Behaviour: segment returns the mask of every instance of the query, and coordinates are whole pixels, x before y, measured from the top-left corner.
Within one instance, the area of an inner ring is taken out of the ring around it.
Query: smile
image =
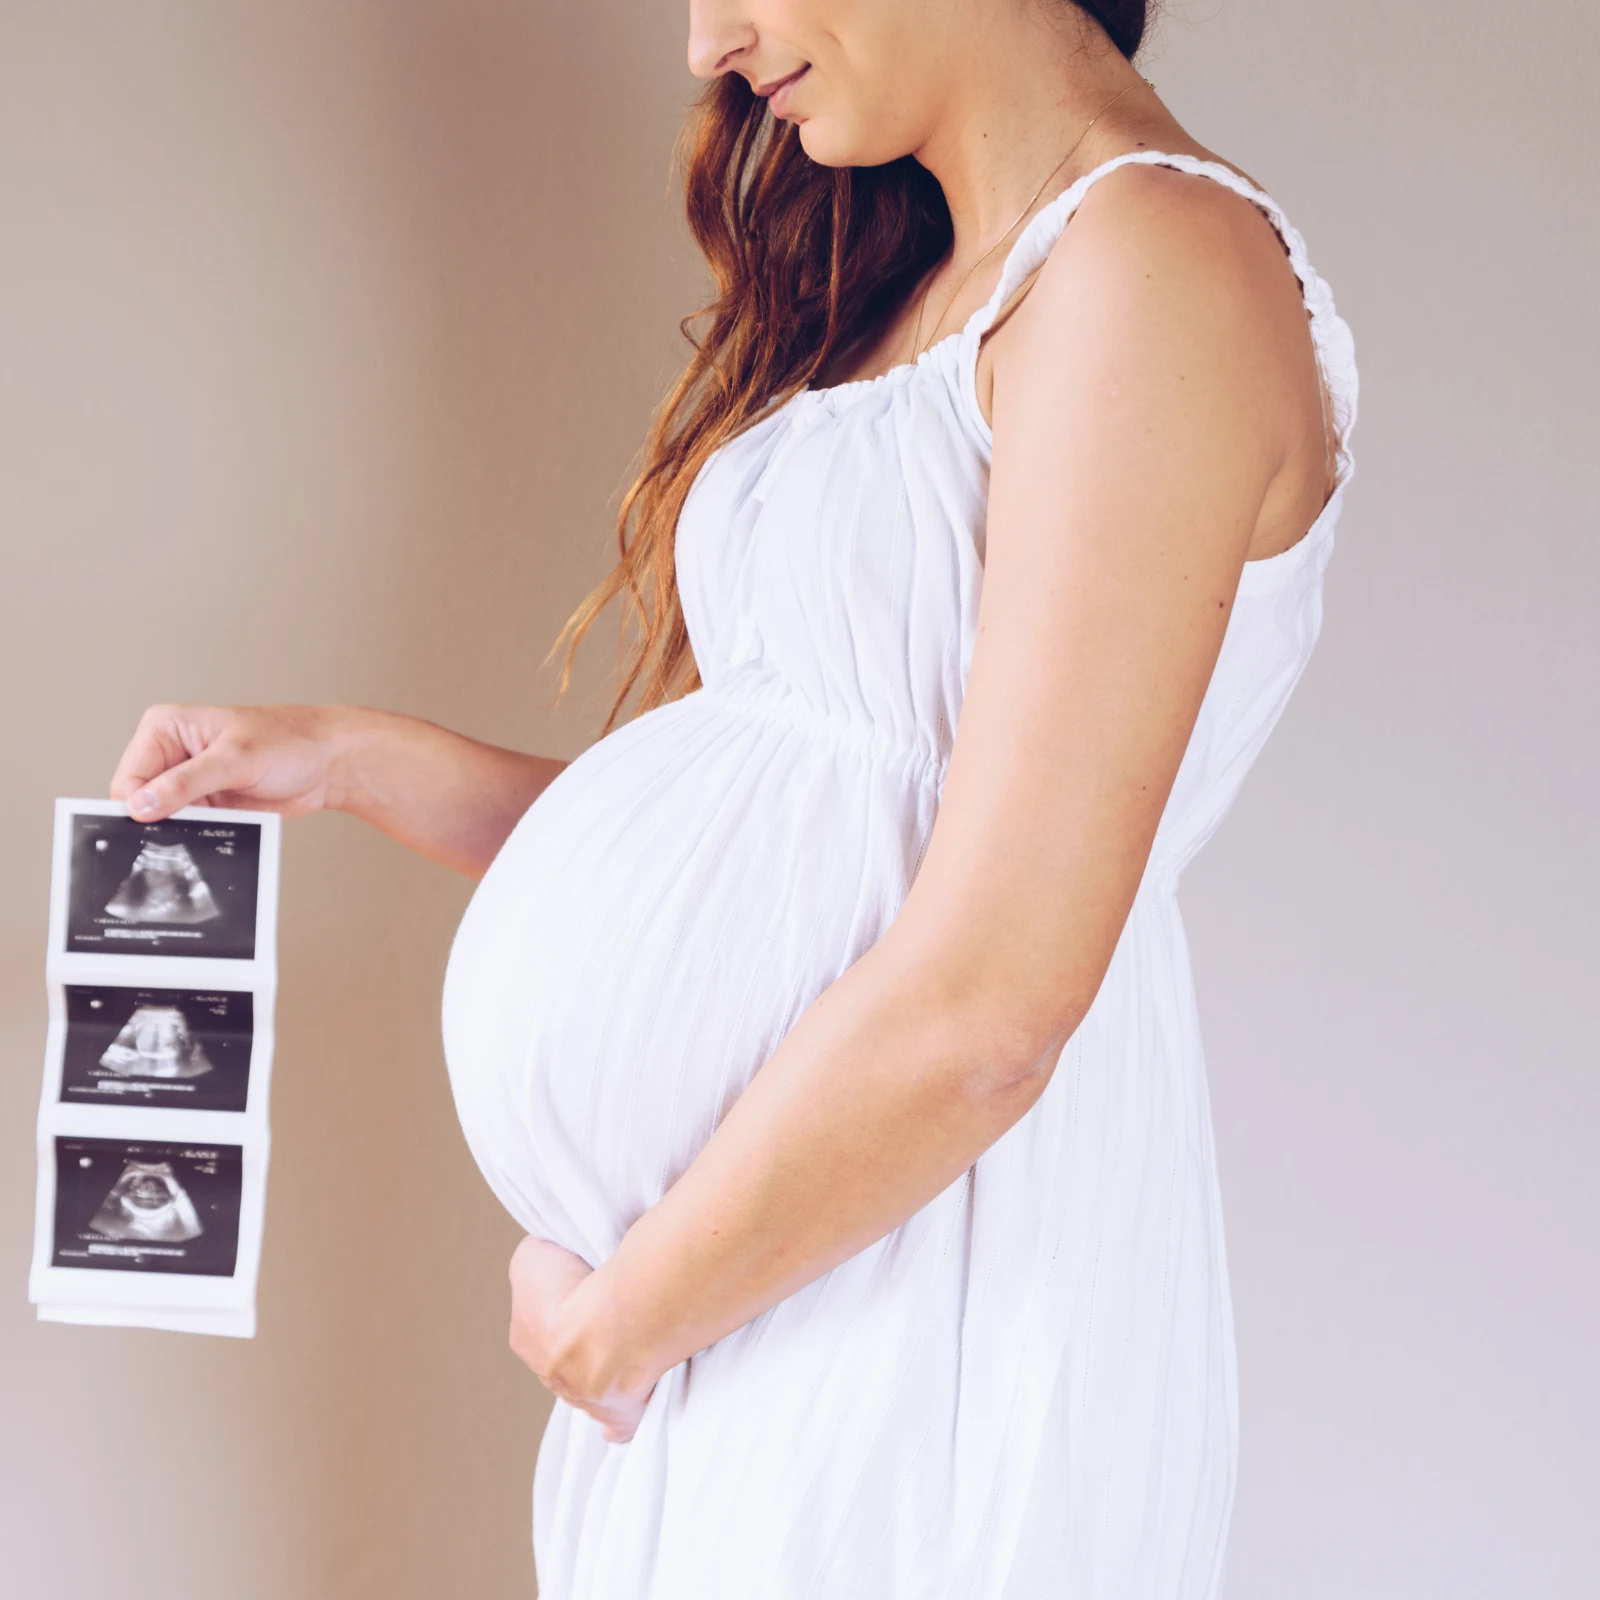
[[[781,117],[787,112],[790,89],[809,71],[809,63],[783,78],[754,87],[753,94],[769,100],[769,108],[775,117]]]

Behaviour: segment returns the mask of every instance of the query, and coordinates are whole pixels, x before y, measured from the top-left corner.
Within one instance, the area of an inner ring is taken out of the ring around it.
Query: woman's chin
[[[830,130],[826,119],[810,118],[797,119],[797,134],[803,150],[813,162],[826,167],[846,167],[864,165],[853,142],[840,138],[835,130]]]
[[[881,166],[907,153],[909,145],[892,131],[865,129],[852,123],[854,119],[811,115],[795,119],[798,137],[805,154],[818,165],[834,168]]]

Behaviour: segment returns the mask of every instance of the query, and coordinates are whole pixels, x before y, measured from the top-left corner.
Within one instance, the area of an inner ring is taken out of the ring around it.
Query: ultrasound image
[[[90,1230],[109,1238],[174,1243],[192,1240],[204,1231],[190,1197],[178,1183],[169,1163],[130,1162],[89,1224]]]
[[[240,1111],[246,1110],[253,1045],[253,996],[243,992],[67,985],[64,994],[67,1024],[59,1099],[68,1104],[123,1104],[182,1109]]]
[[[140,1006],[100,1059],[100,1064],[118,1075],[173,1079],[198,1077],[214,1069],[199,1043],[189,1031],[183,1013],[175,1007]]]
[[[58,1137],[55,1141],[57,1183],[53,1263],[56,1267],[230,1277],[236,1264],[243,1174],[241,1147],[229,1145],[201,1147],[164,1143]]]
[[[74,952],[240,959],[253,959],[262,829],[259,824],[191,819],[142,824],[128,817],[81,814],[73,817],[65,949]]]
[[[209,921],[221,914],[186,845],[146,843],[140,851],[129,874],[104,909],[118,920],[147,923],[191,924]]]

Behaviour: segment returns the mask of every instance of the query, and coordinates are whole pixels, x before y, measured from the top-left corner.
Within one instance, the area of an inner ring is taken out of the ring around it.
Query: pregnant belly
[[[456,1104],[469,1145],[496,1193],[522,1227],[599,1262],[689,1163],[737,1096],[811,1001],[881,935],[903,900],[933,817],[936,791],[928,768],[842,737],[825,724],[702,690],[626,724],[567,768],[521,820],[475,893],[452,948],[444,995],[444,1042]]]

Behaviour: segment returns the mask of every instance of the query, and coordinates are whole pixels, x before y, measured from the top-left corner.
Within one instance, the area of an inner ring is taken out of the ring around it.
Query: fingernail
[[[153,814],[158,808],[155,796],[148,790],[141,790],[131,797],[127,803],[131,815],[138,816],[147,816]]]

